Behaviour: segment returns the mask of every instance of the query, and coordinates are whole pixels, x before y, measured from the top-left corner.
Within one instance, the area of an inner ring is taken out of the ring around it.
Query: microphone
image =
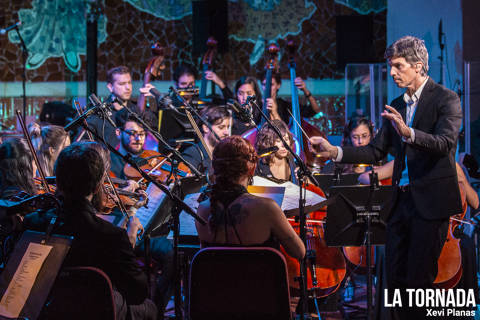
[[[251,102],[256,102],[256,96],[254,95],[252,96],[247,96],[246,101],[245,105],[246,104],[249,104]]]
[[[259,149],[257,153],[259,158],[262,158],[270,155],[278,151],[280,149],[276,146],[272,146],[274,147],[263,148],[265,149]]]
[[[173,106],[171,97],[168,95],[160,93],[156,88],[151,88],[149,92],[154,96],[158,104],[168,108],[178,114],[183,115],[180,111],[179,111]]]
[[[252,118],[252,116],[249,109],[244,106],[239,104],[236,100],[232,99],[228,99],[227,104],[237,115],[239,119],[243,122],[248,123],[253,126],[256,126]]]
[[[0,34],[2,35],[6,33],[11,30],[16,28],[22,24],[21,21],[19,21],[14,24],[6,28],[2,29],[0,29]]]
[[[93,93],[89,96],[89,97],[90,102],[95,106],[97,106],[101,109],[103,118],[107,120],[112,126],[113,128],[117,128],[117,127],[111,118],[112,113],[107,107],[106,109],[106,104],[101,102],[100,101],[97,96]]]

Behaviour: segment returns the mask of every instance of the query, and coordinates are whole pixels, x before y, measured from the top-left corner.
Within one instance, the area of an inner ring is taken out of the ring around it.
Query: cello
[[[439,259],[437,260],[438,268],[437,275],[434,281],[433,285],[435,288],[446,289],[455,287],[461,279],[463,273],[461,252],[460,245],[460,239],[455,237],[455,229],[459,227],[461,221],[463,221],[468,207],[466,197],[466,193],[459,184],[462,203],[462,208],[463,212],[454,216],[450,217],[447,238],[442,249]]]
[[[339,289],[346,274],[346,262],[341,250],[336,247],[328,247],[324,239],[324,225],[326,214],[325,209],[312,212],[306,222],[307,234],[306,244],[307,256],[307,290],[314,293],[314,297],[319,298],[325,297],[334,293]],[[290,289],[292,294],[300,294],[300,289],[299,284],[296,280],[300,270],[300,265],[299,261],[288,256],[281,247],[286,259]],[[312,184],[306,184],[304,188],[325,197],[325,195],[320,188]],[[299,223],[289,218],[288,220],[296,232],[299,233]]]

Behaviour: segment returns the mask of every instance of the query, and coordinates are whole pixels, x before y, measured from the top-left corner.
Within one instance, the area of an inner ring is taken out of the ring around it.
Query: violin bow
[[[107,174],[106,176],[107,182],[110,186],[115,196],[113,199],[117,204],[119,206],[120,210],[124,216],[129,220],[129,216],[125,207],[123,203],[120,198],[120,196],[113,183],[109,175]],[[78,115],[81,115],[81,108],[80,104],[78,100],[74,99],[73,102],[74,105]],[[83,131],[87,133],[88,139],[90,141],[94,141],[92,134],[86,130]],[[105,194],[105,196],[110,196],[105,187],[106,186],[102,186]],[[85,119],[83,119],[84,125],[88,125],[88,124]]]
[[[24,136],[27,141],[28,146],[32,154],[35,164],[36,162],[37,169],[39,173],[42,184],[48,194],[51,191],[45,177],[46,177],[42,167],[41,166],[39,161],[35,150],[31,141],[31,137],[27,129],[22,115],[20,111],[18,109],[16,112],[17,118],[21,126]]]
[[[212,154],[208,147],[198,126],[193,118],[193,117],[189,110],[185,109],[186,114],[188,119],[193,127],[196,134],[200,140],[202,144],[205,149],[210,160],[212,160]]]

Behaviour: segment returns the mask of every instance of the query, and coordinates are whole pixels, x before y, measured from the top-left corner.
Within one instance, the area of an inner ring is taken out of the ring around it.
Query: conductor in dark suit
[[[460,213],[462,208],[455,165],[455,154],[458,135],[462,120],[460,100],[455,93],[434,82],[427,74],[428,68],[428,54],[423,40],[410,36],[406,36],[399,39],[386,49],[385,56],[391,68],[390,74],[398,87],[407,89],[405,93],[392,101],[391,106],[386,106],[382,114],[383,124],[375,138],[369,145],[357,148],[347,147],[341,148],[330,145],[327,140],[319,137],[312,138],[312,144],[317,152],[338,162],[353,163],[375,163],[391,152],[395,157],[392,181],[394,188],[391,211],[387,221],[386,260],[387,284],[389,289],[422,288],[431,288],[437,273],[437,262],[447,235],[449,220],[449,216]],[[407,301],[403,301],[404,311]],[[417,314],[423,318],[425,314]]]

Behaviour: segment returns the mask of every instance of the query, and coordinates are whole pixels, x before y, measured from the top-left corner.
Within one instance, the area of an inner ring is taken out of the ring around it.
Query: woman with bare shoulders
[[[257,161],[257,157],[254,147],[246,140],[238,136],[232,136],[224,139],[214,148],[212,164],[214,171],[215,184],[212,188],[210,199],[201,203],[198,209],[198,214],[209,223],[203,226],[196,222],[196,226],[202,246],[269,246],[278,248],[280,243],[290,256],[300,259],[305,255],[305,246],[288,222],[281,209],[273,200],[252,195],[247,192],[248,181],[253,177]]]

